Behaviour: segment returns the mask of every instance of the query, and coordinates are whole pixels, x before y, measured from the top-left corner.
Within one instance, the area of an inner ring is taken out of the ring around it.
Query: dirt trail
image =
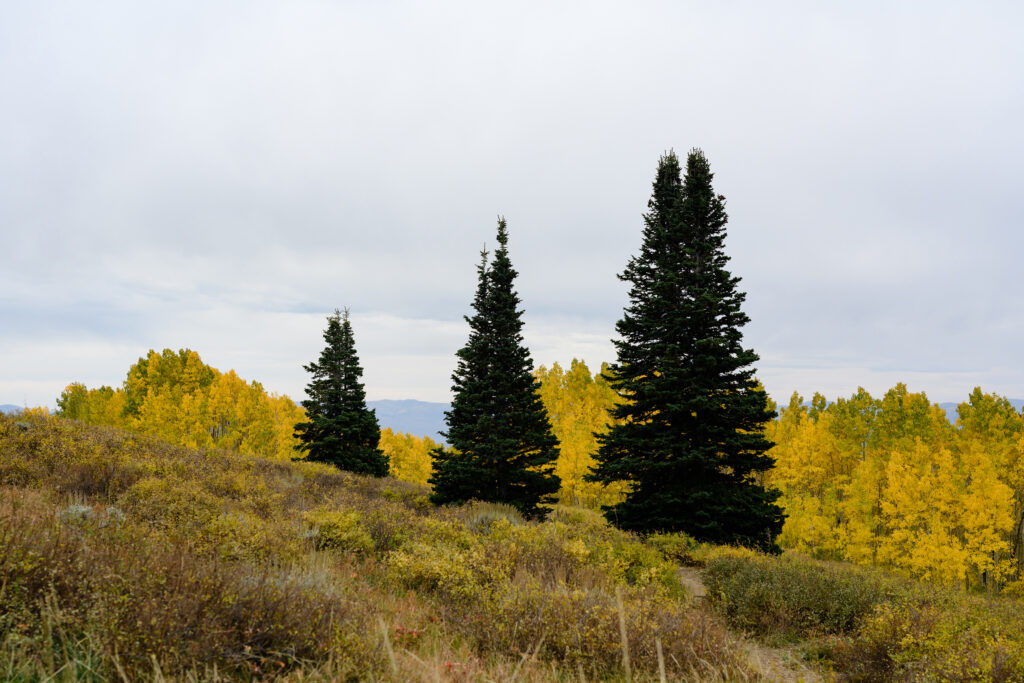
[[[749,660],[766,679],[788,683],[820,683],[829,679],[824,678],[821,673],[807,667],[791,648],[770,648],[759,644],[751,640],[745,640]],[[691,593],[696,601],[706,600],[707,591],[698,569],[691,567],[680,567],[678,574],[681,582]]]

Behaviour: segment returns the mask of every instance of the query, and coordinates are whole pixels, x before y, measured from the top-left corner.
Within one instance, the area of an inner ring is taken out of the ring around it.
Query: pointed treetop
[[[665,184],[678,187],[681,183],[681,169],[678,157],[673,150],[668,150],[659,160],[658,167],[654,184],[655,187]]]
[[[702,172],[714,176],[711,172],[709,163],[702,149],[694,147],[690,151],[687,158],[687,175],[691,175],[695,172]]]
[[[508,239],[506,220],[503,216],[499,214],[498,219],[498,225],[497,240],[500,245],[499,249],[504,249],[507,247]]]

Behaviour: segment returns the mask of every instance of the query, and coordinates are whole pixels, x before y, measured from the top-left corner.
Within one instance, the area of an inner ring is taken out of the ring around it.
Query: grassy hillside
[[[0,417],[0,680],[290,680],[471,681],[626,680],[625,651],[632,680],[660,680],[659,659],[667,680],[798,680],[798,674],[841,680],[1024,680],[1024,620],[1016,597],[968,594],[844,563],[815,561],[794,553],[772,558],[736,549],[699,547],[681,535],[638,538],[612,529],[593,511],[559,506],[545,523],[527,523],[507,507],[476,504],[457,509],[431,507],[423,487],[391,479],[362,478],[308,463],[282,462],[228,451],[188,449],[145,435],[39,415]],[[697,601],[681,583],[679,564],[698,565],[682,574],[688,586],[708,591]],[[784,664],[779,649],[805,663]]]
[[[0,680],[107,680],[158,677],[185,679],[280,677],[290,680],[489,680],[614,679],[624,676],[620,620],[635,680],[658,680],[658,644],[669,678],[757,678],[741,643],[712,612],[691,604],[666,553],[609,527],[595,513],[560,507],[544,524],[525,523],[511,510],[493,505],[440,510],[429,505],[423,488],[394,480],[356,477],[311,464],[278,462],[233,452],[189,450],[143,435],[51,417],[0,418],[0,638]],[[662,538],[665,549],[680,539]]]

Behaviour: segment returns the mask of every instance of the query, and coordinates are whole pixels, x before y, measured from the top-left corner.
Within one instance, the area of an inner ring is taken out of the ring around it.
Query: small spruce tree
[[[458,503],[473,499],[510,504],[527,516],[543,516],[547,510],[543,506],[553,500],[561,482],[553,470],[558,454],[557,442],[540,398],[540,384],[534,377],[531,357],[523,342],[521,302],[512,285],[517,274],[510,261],[507,248],[508,236],[506,222],[500,217],[497,237],[498,247],[489,266],[485,250],[478,269],[478,283],[473,303],[474,315],[465,318],[471,327],[467,344],[457,353],[458,363],[453,376],[453,403],[446,415],[448,449],[438,448],[433,451],[432,499],[436,504]]]
[[[611,410],[616,423],[600,438],[595,467],[587,479],[603,483],[627,482],[631,488],[622,502],[604,509],[609,520],[622,528],[639,531],[683,531],[700,540],[773,550],[785,516],[775,502],[780,492],[760,486],[757,478],[774,464],[766,452],[772,445],[764,436],[764,425],[775,416],[766,394],[756,381],[752,365],[759,356],[742,346],[741,327],[750,320],[740,309],[746,295],[737,289],[739,279],[726,270],[724,197],[713,192],[711,170],[703,153],[695,149],[688,155],[685,181],[674,152],[661,157],[645,222],[640,254],[630,259],[620,279],[630,283],[629,304],[617,326],[617,362],[611,365],[608,379],[624,401]]]
[[[343,313],[337,310],[327,318],[328,324],[323,336],[326,343],[318,361],[303,367],[313,376],[306,389],[308,399],[301,402],[308,420],[295,425],[295,434],[301,442],[295,448],[305,454],[305,460],[331,464],[342,470],[382,477],[388,474],[388,458],[379,448],[380,428],[374,411],[367,408],[364,388],[360,380],[362,372],[356,353],[352,328],[347,308]]]

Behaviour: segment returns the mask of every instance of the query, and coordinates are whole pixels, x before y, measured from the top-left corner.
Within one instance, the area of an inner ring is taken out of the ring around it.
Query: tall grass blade
[[[616,598],[619,620],[619,625],[622,653],[622,662],[626,680],[628,683],[632,680],[630,656],[626,629],[625,614],[621,586],[616,585]]]

